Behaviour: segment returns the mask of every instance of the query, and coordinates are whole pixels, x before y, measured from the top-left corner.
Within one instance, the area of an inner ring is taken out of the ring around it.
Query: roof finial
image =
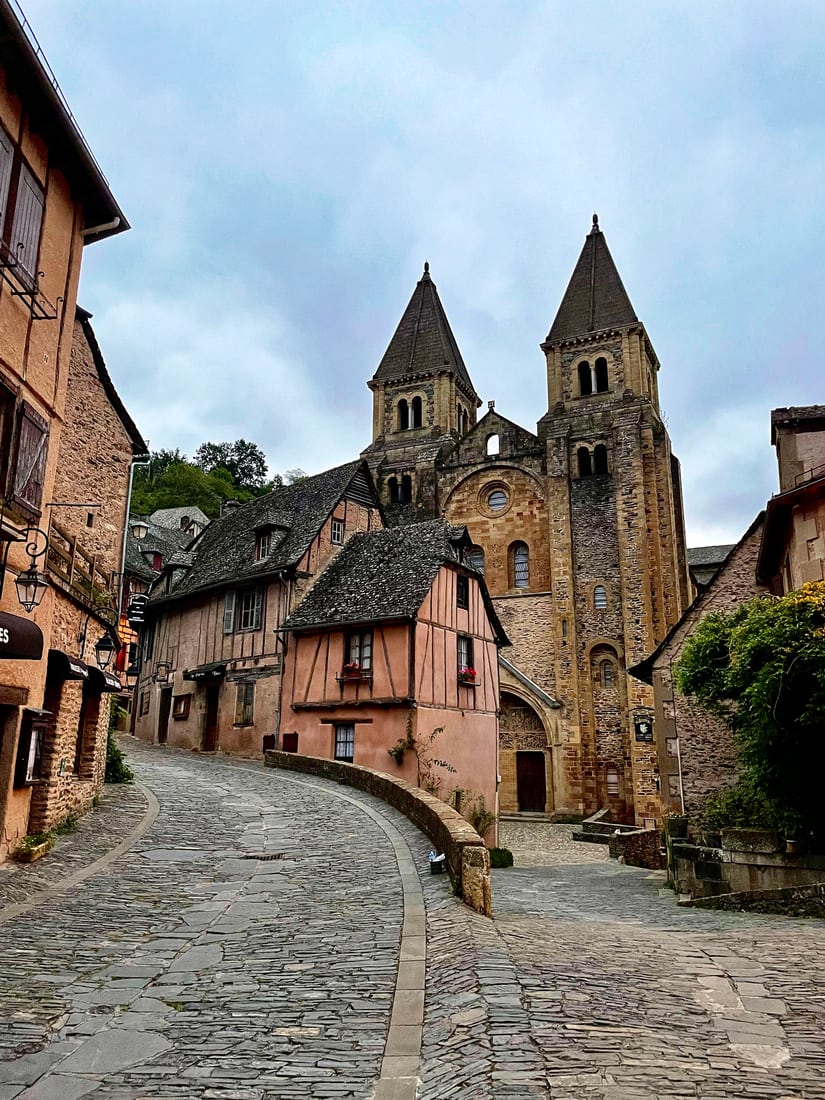
[[[425,261],[424,266],[424,274],[427,275],[429,274],[429,262]]]
[[[592,216],[592,232],[600,232],[598,214],[594,212]]]

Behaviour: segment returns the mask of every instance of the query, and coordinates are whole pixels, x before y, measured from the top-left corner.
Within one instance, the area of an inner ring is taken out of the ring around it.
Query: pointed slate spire
[[[594,213],[591,231],[587,236],[579,259],[546,340],[550,344],[610,328],[619,328],[635,323],[638,319],[627,294],[598,223],[598,216]]]
[[[423,275],[417,284],[408,305],[373,377],[374,382],[395,381],[410,375],[433,374],[446,370],[452,372],[471,396],[477,396],[437,292],[436,284],[430,278],[429,263],[425,262]]]

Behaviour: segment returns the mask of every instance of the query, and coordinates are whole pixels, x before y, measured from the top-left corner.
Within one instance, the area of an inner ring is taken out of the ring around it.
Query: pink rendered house
[[[419,785],[434,781],[442,798],[457,787],[483,798],[487,809],[495,810],[498,769],[498,648],[509,644],[481,576],[463,560],[471,541],[465,528],[454,528],[440,520],[354,535],[283,625],[286,636],[279,746],[287,751],[350,762],[393,775]]]

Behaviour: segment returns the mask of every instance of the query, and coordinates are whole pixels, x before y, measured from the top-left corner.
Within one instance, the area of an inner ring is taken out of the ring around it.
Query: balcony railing
[[[82,601],[96,608],[109,608],[114,606],[112,574],[99,567],[96,555],[91,555],[84,550],[76,537],[70,534],[52,519],[49,528],[49,537],[46,561],[49,571],[56,577],[65,582]]]

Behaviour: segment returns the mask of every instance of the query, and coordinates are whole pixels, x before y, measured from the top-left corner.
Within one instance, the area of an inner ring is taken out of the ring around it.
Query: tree
[[[285,483],[288,485],[293,485],[306,479],[309,475],[302,468],[287,469],[284,475]]]
[[[227,469],[238,487],[255,491],[263,487],[266,482],[268,469],[266,458],[262,450],[254,443],[241,439],[231,443],[218,443],[204,442],[195,452],[194,463],[208,473],[220,468]]]
[[[724,719],[736,733],[742,771],[742,791],[746,801],[762,801],[774,823],[789,834],[809,832],[825,841],[825,803],[821,791],[821,776],[825,767],[825,582],[813,582],[781,598],[757,597],[729,613],[709,613],[689,640],[673,671],[679,691],[696,697],[701,704]]]

